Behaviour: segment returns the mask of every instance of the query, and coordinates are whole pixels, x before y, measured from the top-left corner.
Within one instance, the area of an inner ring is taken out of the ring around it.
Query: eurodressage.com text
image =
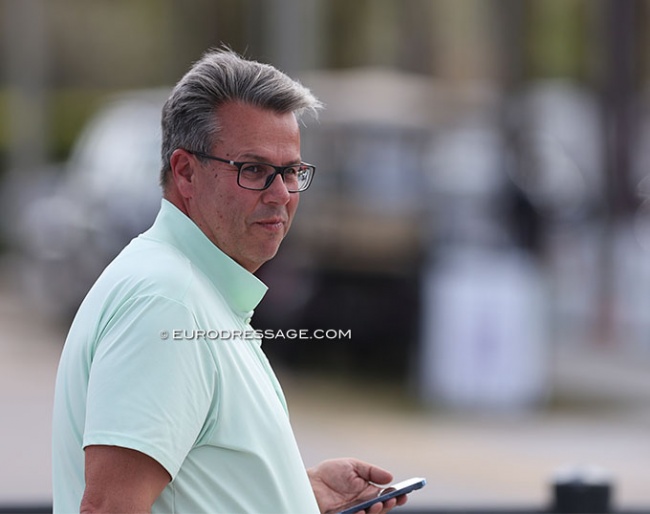
[[[193,330],[164,330],[160,332],[160,338],[164,340],[170,339],[178,341],[179,340],[257,340],[261,339],[272,340],[349,340],[353,337],[351,329],[317,329],[313,330],[305,329],[288,329],[286,330],[276,329],[232,330],[205,330],[195,329]]]

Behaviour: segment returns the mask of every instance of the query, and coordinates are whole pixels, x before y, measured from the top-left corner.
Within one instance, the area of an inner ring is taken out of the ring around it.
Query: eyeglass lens
[[[270,182],[274,179],[276,169],[272,166],[261,163],[247,163],[242,165],[239,175],[239,182],[242,187],[261,190],[270,186]],[[312,171],[309,166],[297,165],[293,167],[284,168],[283,177],[285,185],[289,191],[298,191],[302,190],[308,186]]]

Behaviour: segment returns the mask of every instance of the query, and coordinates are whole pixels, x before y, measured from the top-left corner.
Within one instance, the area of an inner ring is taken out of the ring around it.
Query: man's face
[[[288,193],[281,176],[277,176],[267,190],[257,191],[242,189],[237,183],[237,168],[229,164],[210,160],[203,163],[196,161],[192,190],[194,194],[187,204],[189,215],[215,245],[249,271],[254,272],[265,262],[274,257],[284,237],[288,231],[299,202],[299,193]],[[299,125],[293,113],[281,114],[240,103],[228,103],[218,109],[222,129],[219,141],[211,148],[211,154],[232,161],[264,162],[276,165],[295,164],[301,162]]]

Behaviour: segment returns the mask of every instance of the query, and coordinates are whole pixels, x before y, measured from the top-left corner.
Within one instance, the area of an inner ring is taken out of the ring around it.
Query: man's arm
[[[80,508],[82,514],[118,512],[126,514],[150,512],[153,504],[171,479],[167,471],[155,460],[141,452],[116,446],[93,445],[85,448],[85,476],[86,486]]]

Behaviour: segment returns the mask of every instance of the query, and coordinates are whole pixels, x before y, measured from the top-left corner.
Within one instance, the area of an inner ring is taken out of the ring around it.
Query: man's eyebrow
[[[270,164],[274,164],[267,159],[257,154],[251,153],[243,153],[239,159],[236,160],[239,162],[256,162]],[[293,160],[284,164],[280,164],[279,166],[286,166],[298,164],[302,163],[301,157],[299,157],[298,160]]]

